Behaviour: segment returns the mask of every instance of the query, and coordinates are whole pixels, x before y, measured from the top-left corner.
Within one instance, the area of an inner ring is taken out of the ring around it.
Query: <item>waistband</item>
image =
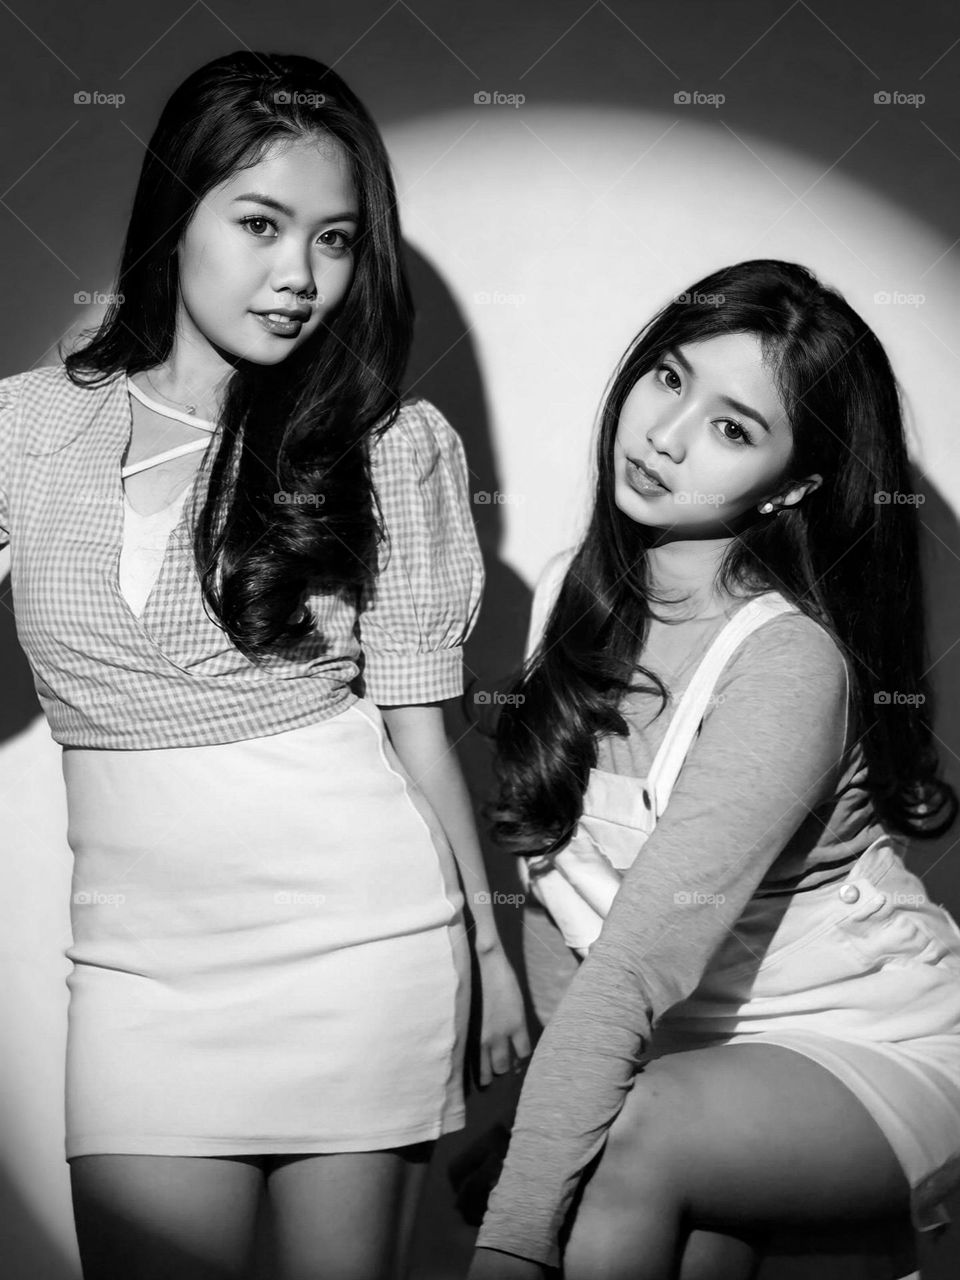
[[[856,860],[847,875],[846,880],[863,879],[875,886],[897,865],[902,865],[902,859],[907,847],[905,838],[886,832],[870,844]]]
[[[758,888],[756,897],[767,898],[813,894],[830,886],[837,885],[854,878],[864,879],[873,884],[886,875],[898,860],[902,860],[901,848],[905,851],[905,842],[902,838],[885,832],[859,854],[832,862],[818,863],[792,880],[797,881],[814,872],[828,868],[837,868],[836,873],[813,884],[805,885],[788,881],[774,882],[775,886],[783,883],[784,887]]]

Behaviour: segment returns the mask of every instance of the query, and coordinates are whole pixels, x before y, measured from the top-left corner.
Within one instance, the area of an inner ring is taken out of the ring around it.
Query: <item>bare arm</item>
[[[512,1053],[525,1058],[530,1050],[519,986],[504,953],[496,926],[487,877],[469,793],[456,753],[446,734],[441,702],[417,705],[385,706],[380,708],[396,754],[437,815],[451,845],[474,921],[473,943],[480,968],[483,1005],[483,1025],[481,1036],[480,1085],[510,1069]]]

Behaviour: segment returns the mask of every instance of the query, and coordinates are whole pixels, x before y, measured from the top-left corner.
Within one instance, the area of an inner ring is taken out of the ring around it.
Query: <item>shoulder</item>
[[[577,549],[573,546],[564,549],[550,557],[538,576],[534,585],[532,609],[535,617],[541,620],[548,613],[557,597],[564,578]]]
[[[423,398],[403,403],[393,423],[374,440],[371,451],[371,460],[374,466],[383,469],[401,468],[415,471],[422,479],[430,476],[443,461],[460,460],[463,455],[462,440],[445,417],[431,402]]]
[[[718,693],[726,686],[734,684],[743,691],[753,690],[758,698],[772,706],[782,699],[790,700],[805,696],[823,708],[845,704],[849,691],[847,660],[840,645],[827,628],[798,608],[769,619],[752,632],[739,646],[731,658],[717,686]]]
[[[0,379],[0,392],[6,397],[11,393],[17,395],[32,392],[40,393],[71,389],[82,395],[84,389],[71,381],[63,364],[48,366],[41,366],[16,373]]]
[[[71,396],[67,388],[73,386],[66,377],[63,365],[41,367],[16,373],[0,379],[0,441],[5,451],[33,453],[55,447],[64,435],[71,435],[70,424],[78,418],[77,388]]]
[[[0,407],[8,411],[28,406],[37,417],[33,425],[37,431],[52,430],[60,423],[74,422],[77,411],[99,404],[105,390],[113,385],[116,375],[90,386],[78,384],[69,377],[63,363],[53,366],[41,366],[0,379]]]
[[[537,578],[534,592],[546,594],[557,591],[577,550],[577,546],[571,546],[560,551],[549,558]]]
[[[549,559],[536,580],[533,592],[525,653],[529,657],[537,643],[545,628],[548,616],[559,593],[564,577],[577,549],[574,545],[559,552]]]
[[[62,366],[43,366],[10,375],[0,379],[0,408],[9,409],[17,407],[25,398],[54,391],[68,381]]]

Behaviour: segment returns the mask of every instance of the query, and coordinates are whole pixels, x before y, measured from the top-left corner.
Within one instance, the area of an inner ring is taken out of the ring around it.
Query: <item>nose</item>
[[[275,262],[270,284],[273,290],[278,293],[288,290],[295,295],[303,294],[312,297],[317,293],[317,287],[309,250],[304,246],[298,246],[290,242],[283,257]]]
[[[658,453],[662,453],[676,462],[682,461],[685,454],[685,444],[686,424],[693,414],[692,406],[675,404],[663,408],[649,428],[646,433],[647,440]]]

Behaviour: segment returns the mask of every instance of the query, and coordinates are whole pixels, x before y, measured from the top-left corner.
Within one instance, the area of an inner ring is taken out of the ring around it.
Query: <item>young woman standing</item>
[[[462,1071],[471,972],[463,893],[473,902],[473,939],[483,989],[482,1082],[527,1050],[519,992],[496,935],[467,793],[443,726],[441,702],[461,692],[461,648],[478,610],[483,572],[470,516],[463,445],[440,413],[424,400],[401,405],[399,390],[412,332],[394,189],[381,139],[365,108],[337,75],[310,59],[244,52],[216,60],[190,76],[169,99],[147,149],[124,248],[115,301],[98,332],[61,367],[20,373],[0,383],[1,524],[12,546],[12,585],[19,630],[54,737],[62,744],[74,872],[67,1082],[67,1143],[81,1256],[86,1280],[220,1277],[243,1272],[263,1191],[268,1191],[279,1251],[278,1276],[380,1279],[403,1273],[413,1209],[433,1140],[463,1124]]]

